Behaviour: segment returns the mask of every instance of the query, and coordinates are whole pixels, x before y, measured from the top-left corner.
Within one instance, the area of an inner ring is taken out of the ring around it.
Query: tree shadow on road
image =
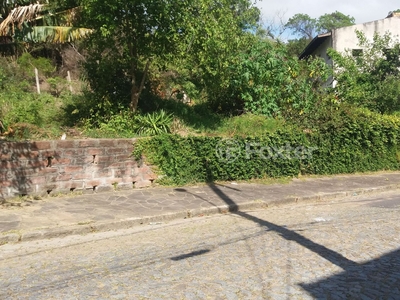
[[[352,261],[341,254],[332,250],[309,239],[296,232],[286,228],[256,217],[244,212],[238,211],[238,205],[215,184],[208,184],[214,193],[227,204],[231,212],[279,234],[283,238],[289,241],[292,241],[308,249],[346,271],[311,284],[300,284],[305,290],[317,299],[358,299],[362,295],[366,295],[366,299],[399,299],[400,293],[400,248],[392,252],[370,261],[362,264]]]
[[[354,267],[351,266],[343,272],[315,282],[316,283],[303,283],[299,285],[303,288],[316,299],[400,299],[400,248],[389,253]]]

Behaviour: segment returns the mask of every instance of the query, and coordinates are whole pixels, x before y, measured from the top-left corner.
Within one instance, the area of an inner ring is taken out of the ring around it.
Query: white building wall
[[[351,26],[339,28],[332,31],[332,48],[340,52],[347,50],[354,49],[362,49],[358,44],[358,39],[355,32],[357,30],[364,32],[365,35],[368,40],[372,41],[375,32],[381,35],[385,34],[387,32],[391,32],[393,35],[398,37],[400,33],[400,17],[393,17],[389,18]]]

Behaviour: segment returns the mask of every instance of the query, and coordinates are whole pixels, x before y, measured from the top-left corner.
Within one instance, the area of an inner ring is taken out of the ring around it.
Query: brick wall
[[[148,166],[138,164],[131,156],[135,139],[88,139],[86,140],[69,140],[26,142],[12,142],[0,141],[0,198],[6,198],[21,195],[42,195],[56,193],[67,193],[74,191],[94,192],[125,188],[137,188],[149,186],[156,177]]]

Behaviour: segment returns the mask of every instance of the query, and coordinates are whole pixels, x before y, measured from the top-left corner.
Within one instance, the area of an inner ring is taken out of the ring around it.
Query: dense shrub
[[[335,63],[335,72],[334,76],[338,83],[335,88],[335,92],[341,100],[361,106],[382,113],[389,114],[400,110],[400,41],[387,33],[381,36],[375,34],[372,41],[369,41],[362,32],[358,31],[357,36],[359,40],[359,45],[363,50],[354,57],[355,53],[349,50],[344,53],[340,53],[334,50],[329,49],[328,53],[332,58]]]
[[[400,119],[393,116],[383,116],[366,110],[345,108],[347,109],[338,109],[332,120],[325,122],[318,128],[307,130],[281,130],[256,137],[241,137],[237,136],[231,139],[226,139],[219,137],[182,137],[175,135],[164,135],[138,141],[133,154],[138,158],[143,154],[150,163],[158,167],[161,174],[165,175],[161,181],[169,183],[182,184],[220,180],[234,180],[270,177],[297,176],[299,174],[333,174],[398,169],[399,165],[397,149],[399,138]]]

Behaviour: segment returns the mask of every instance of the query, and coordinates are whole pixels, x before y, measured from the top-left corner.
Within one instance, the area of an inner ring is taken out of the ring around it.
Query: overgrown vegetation
[[[383,170],[395,170],[399,168],[399,154],[398,150],[399,140],[400,119],[392,116],[385,116],[349,106],[334,111],[325,122],[308,131],[304,131],[301,127],[293,128],[285,128],[272,133],[266,132],[258,136],[235,136],[229,139],[218,137],[183,137],[176,135],[162,135],[149,139],[139,140],[134,152],[136,157],[141,158],[144,154],[147,161],[159,167],[159,173],[162,178],[160,182],[166,184],[184,184],[200,182],[253,179],[257,178],[295,176],[302,174],[331,174],[361,172]],[[325,113],[322,109],[318,109],[319,113]]]
[[[348,51],[345,53],[339,53],[331,49],[329,50],[329,54],[333,59],[335,63],[335,78],[338,82],[335,90],[339,98],[349,103],[360,105],[381,113],[393,113],[400,110],[400,46],[399,41],[395,39],[388,33],[382,36],[375,34],[373,40],[370,42],[360,30],[357,34],[361,51],[354,58],[354,53]]]
[[[208,0],[182,1],[168,0],[155,3],[147,1],[102,1],[56,0],[25,6],[25,1],[2,1],[0,9],[3,19],[0,31],[0,133],[1,139],[53,139],[67,132],[67,138],[84,137],[143,137],[135,151],[135,155],[144,154],[148,160],[158,166],[165,183],[183,184],[204,181],[290,176],[301,174],[333,174],[398,168],[399,117],[400,113],[400,43],[387,34],[369,41],[359,32],[360,48],[364,49],[361,54],[329,52],[335,64],[334,72],[320,59],[298,60],[295,56],[315,34],[355,23],[353,17],[336,12],[313,19],[306,15],[298,14],[288,20],[285,27],[298,35],[299,39],[285,43],[273,38],[273,34],[264,31],[259,22],[260,12],[249,0]],[[334,89],[326,88],[323,83],[331,76],[339,82]],[[36,90],[35,67],[39,72],[40,95]],[[71,84],[65,77],[73,71],[75,83]],[[25,12],[10,17],[12,11]],[[281,151],[289,151],[290,158],[284,156]],[[261,157],[257,147],[263,148]],[[228,152],[241,149],[240,153]]]

